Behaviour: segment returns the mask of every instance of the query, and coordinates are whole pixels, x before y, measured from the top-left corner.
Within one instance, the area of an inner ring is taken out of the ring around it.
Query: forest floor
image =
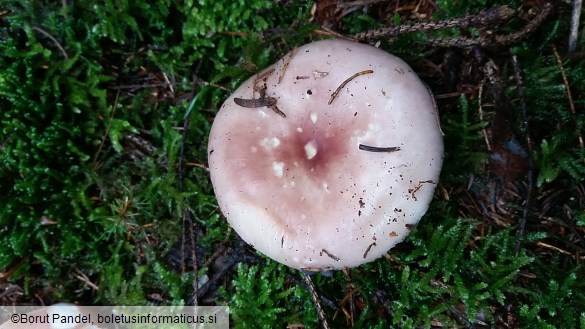
[[[0,305],[47,305],[63,301],[86,305],[229,305],[232,325],[237,328],[303,328],[328,327],[407,328],[585,328],[585,184],[585,152],[583,138],[585,118],[585,45],[583,27],[572,21],[575,9],[566,1],[413,1],[381,0],[337,1],[252,0],[244,2],[176,1],[0,1]],[[445,141],[444,166],[431,208],[408,238],[376,262],[326,275],[317,273],[308,280],[299,272],[264,257],[240,239],[221,214],[210,183],[207,162],[207,144],[210,127],[222,102],[239,84],[299,45],[326,38],[342,38],[375,45],[404,59],[429,86],[436,99]],[[315,307],[311,294],[316,295],[320,307]]]

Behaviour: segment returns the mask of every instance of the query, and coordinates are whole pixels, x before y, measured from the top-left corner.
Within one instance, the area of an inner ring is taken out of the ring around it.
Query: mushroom
[[[215,117],[209,138],[208,153],[210,176],[220,208],[231,225],[244,240],[269,257],[293,268],[316,271],[354,267],[379,258],[407,236],[427,210],[437,184],[443,159],[443,142],[434,101],[427,87],[404,61],[375,47],[341,40],[326,40],[308,44],[290,52],[280,60],[244,82],[225,102]]]

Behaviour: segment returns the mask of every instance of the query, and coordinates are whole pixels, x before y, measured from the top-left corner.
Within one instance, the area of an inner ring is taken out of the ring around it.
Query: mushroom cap
[[[367,45],[339,40],[326,40],[308,44],[294,50],[277,62],[244,82],[224,103],[215,118],[209,138],[208,155],[211,179],[220,208],[231,225],[244,240],[269,257],[290,267],[312,271],[354,267],[378,258],[404,239],[427,210],[437,184],[443,159],[443,142],[433,99],[428,89],[404,61],[379,49]],[[360,149],[360,144],[380,148],[400,148],[373,151]]]

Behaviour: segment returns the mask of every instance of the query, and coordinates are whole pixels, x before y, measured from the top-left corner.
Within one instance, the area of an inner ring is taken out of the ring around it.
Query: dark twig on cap
[[[280,116],[284,118],[286,117],[285,113],[280,110],[276,105],[277,99],[273,97],[268,96],[262,98],[254,99],[250,99],[234,98],[234,102],[238,105],[242,107],[249,108],[257,108],[266,106],[272,110]]]
[[[322,249],[320,253],[321,257],[324,253],[325,254],[330,258],[336,261],[340,261],[340,259],[341,258],[337,257],[329,252],[325,249]]]
[[[363,259],[366,259],[369,252],[370,252],[371,248],[376,246],[377,245],[376,242],[374,242],[370,244],[366,249],[363,255]]]
[[[386,152],[390,153],[391,152],[395,152],[400,150],[400,147],[380,147],[370,146],[362,144],[359,144],[359,149],[362,150],[370,152],[378,152],[376,153]]]
[[[271,109],[277,114],[282,117],[285,118],[286,118],[286,114],[279,109],[276,105],[277,104],[273,104],[275,105],[267,106]]]
[[[330,105],[337,96],[343,87],[352,80],[361,75],[370,74],[374,72],[373,70],[364,70],[353,75],[344,81],[335,91],[331,96],[330,101],[329,99],[328,105]]]
[[[276,105],[277,100],[273,97],[263,97],[265,98],[251,99],[234,98],[234,102],[238,105],[242,107],[251,108],[257,108],[266,106],[267,107],[274,105]]]

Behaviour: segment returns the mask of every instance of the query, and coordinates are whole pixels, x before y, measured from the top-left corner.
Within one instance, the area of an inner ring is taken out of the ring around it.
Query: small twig
[[[469,329],[476,329],[476,326],[460,311],[455,306],[451,306],[449,310],[464,326],[464,328]],[[446,302],[448,301],[443,301]]]
[[[270,69],[265,71],[266,72],[261,72],[257,74],[257,76],[254,81],[257,82],[261,80],[266,80],[273,72],[274,74],[275,69],[273,68]]]
[[[387,38],[393,38],[407,33],[429,31],[442,29],[455,28],[483,27],[492,26],[508,20],[512,17],[515,11],[506,6],[502,6],[497,8],[485,9],[476,14],[468,14],[460,18],[449,20],[434,22],[419,22],[411,24],[406,24],[359,33],[354,35],[353,38],[360,40]]]
[[[91,289],[95,291],[99,291],[99,287],[90,280],[87,276],[87,275],[80,271],[81,270],[76,269],[75,272],[74,276],[81,281],[88,285]]]
[[[65,0],[61,0],[61,4],[63,9],[63,14],[64,18],[68,19],[68,14],[66,13],[68,12],[67,8],[68,10],[67,6],[68,8],[67,1]]]
[[[235,103],[239,106],[247,108],[252,108],[267,107],[271,106],[276,105],[277,101],[277,99],[273,97],[263,97],[265,98],[251,99],[235,98],[233,99]]]
[[[306,284],[311,295],[312,300],[323,329],[329,329],[329,326],[323,310],[321,305],[319,299],[316,289],[312,281],[311,277],[302,271],[299,271],[303,279]]]
[[[457,92],[452,92],[443,94],[439,94],[434,96],[435,99],[443,99],[450,98],[459,97],[463,94],[469,93],[470,92],[465,92],[455,91]]]
[[[343,35],[324,26],[323,27],[322,25],[320,30],[315,30],[312,32],[321,35],[329,36],[333,36],[337,38],[342,39],[349,41],[357,41],[354,38]]]
[[[527,37],[531,34],[541,25],[551,12],[553,7],[551,3],[545,3],[544,6],[538,14],[526,25],[518,32],[502,36],[496,36],[496,44],[502,46],[506,46],[517,42]]]
[[[371,248],[376,246],[377,245],[376,242],[371,243],[369,246],[368,246],[363,254],[363,259],[366,259],[369,252],[370,252]]]
[[[572,255],[571,253],[567,251],[552,245],[542,242],[536,242],[536,244],[540,246],[545,248],[554,250],[560,253],[568,255]]]
[[[7,270],[3,272],[0,272],[0,282],[2,282],[6,280],[17,270],[29,260],[29,256],[27,256],[7,266]]]
[[[567,217],[570,221],[569,223],[565,222],[567,226],[573,235],[577,237],[577,240],[579,240],[581,247],[585,249],[585,238],[575,227],[575,220],[570,207],[567,204],[563,205],[564,212]]]
[[[201,85],[204,86],[209,86],[221,89],[222,90],[229,92],[231,92],[231,90],[230,89],[220,85],[213,83],[208,82],[203,80],[198,79],[196,83]]]
[[[109,86],[106,88],[115,90],[134,89],[140,89],[153,88],[164,87],[167,85],[164,83],[158,83],[154,84],[137,84],[127,85],[113,86]]]
[[[342,3],[338,3],[336,8],[348,8],[356,6],[366,6],[382,2],[386,2],[389,0],[358,0],[356,1],[350,1]]]
[[[515,255],[518,256],[523,242],[526,224],[532,201],[533,185],[534,185],[533,176],[532,145],[529,127],[526,100],[522,80],[521,71],[519,67],[516,55],[512,55],[512,63],[514,71],[514,75],[517,86],[517,91],[519,98],[522,117],[522,126],[528,150],[528,155],[527,160],[528,164],[527,177],[527,187],[523,212],[518,224],[517,241],[515,248]]]
[[[453,37],[442,37],[430,39],[427,44],[442,47],[449,47],[468,48],[478,46],[482,47],[497,46],[508,46],[524,39],[530,35],[541,25],[552,10],[552,4],[546,2],[543,9],[519,31],[517,32],[504,35],[496,35],[492,37],[463,37],[459,36]]]
[[[183,208],[182,221],[182,226],[181,251],[183,260],[181,266],[182,275],[186,272],[186,266],[184,258],[185,252],[185,248],[187,247],[186,238],[188,235],[189,246],[188,246],[191,251],[191,259],[190,259],[193,271],[193,278],[192,287],[193,291],[192,300],[192,306],[198,306],[198,271],[196,243],[196,236],[195,231],[194,222],[191,217],[191,213],[187,207]]]
[[[578,37],[580,16],[582,5],[582,0],[573,0],[573,8],[571,22],[571,28],[568,45],[568,54],[573,53],[576,48],[577,41]]]
[[[478,106],[479,116],[480,122],[484,122],[483,109],[483,98],[482,100],[485,78],[480,84],[479,89],[478,102]],[[491,152],[491,147],[488,136],[485,126],[483,126],[482,129],[484,140],[487,146],[487,150]]]
[[[94,157],[92,164],[94,167],[96,163],[99,155],[105,143],[105,141],[108,135],[113,119],[117,106],[120,90],[118,90],[116,94],[115,100],[113,106],[112,112],[109,119],[106,129],[102,138],[102,140]]]
[[[203,285],[197,290],[197,293],[195,298],[199,299],[203,297],[212,286],[219,282],[222,277],[224,277],[228,270],[237,263],[244,254],[244,249],[246,244],[243,240],[239,239],[236,243],[232,249],[230,253],[222,263],[220,267],[214,275]],[[189,303],[194,303],[194,300],[189,300]]]
[[[555,46],[553,44],[552,49],[554,54],[564,83],[568,100],[569,110],[574,117],[576,115],[576,111],[568,79],[566,75],[562,61],[558,52]],[[585,147],[583,138],[579,131],[578,139],[580,148],[582,149]]]
[[[278,84],[280,84],[281,83],[287,68],[291,61],[295,53],[295,52],[294,48],[286,57],[279,73],[278,80]]]
[[[324,295],[320,295],[319,298],[323,305],[328,308],[334,311],[338,311],[338,309],[337,302],[331,300]],[[287,273],[285,278],[289,281],[294,283],[304,288],[309,289],[303,277],[303,281],[300,280],[296,275],[292,275]],[[312,273],[306,273],[304,274],[311,275],[313,274]]]
[[[174,98],[174,96],[175,92],[173,86],[165,72],[162,73],[162,74],[166,84],[171,92]]]
[[[359,149],[365,151],[379,153],[387,152],[387,153],[399,151],[400,149],[400,147],[380,147],[370,146],[362,144],[359,144]]]
[[[340,261],[340,258],[327,251],[326,249],[322,249],[320,253],[320,257],[321,256],[324,254],[325,254],[330,258],[336,261]]]
[[[277,99],[273,97],[264,97],[256,99],[250,99],[234,98],[234,102],[238,105],[242,107],[249,108],[268,107],[281,117],[286,118],[286,114],[279,109],[276,104],[277,103]]]
[[[185,160],[185,147],[190,121],[188,115],[185,115],[183,122],[182,133],[182,139],[179,152],[179,158],[178,179],[179,191],[183,192],[184,186],[184,182]],[[194,102],[192,102],[190,107],[194,106]],[[191,110],[191,107],[187,111],[188,114]]]
[[[353,75],[344,81],[335,91],[331,96],[330,101],[329,99],[328,105],[330,105],[337,96],[341,90],[346,85],[352,80],[359,76],[367,74],[370,74],[374,72],[373,70],[364,70]]]
[[[186,240],[187,234],[189,238],[189,248],[191,251],[191,264],[194,273],[192,285],[193,291],[192,306],[198,306],[198,272],[196,242],[195,225],[188,207],[184,206],[182,217],[182,229],[181,250],[183,258],[185,254]],[[185,159],[187,135],[190,123],[189,116],[195,104],[195,97],[186,112],[183,122],[182,133],[182,138],[179,155],[178,182],[178,187],[180,192],[184,192],[184,175],[186,163]],[[186,270],[185,261],[183,261],[181,266],[182,274],[184,274]]]
[[[193,167],[202,169],[208,172],[209,172],[209,168],[203,164],[197,163],[188,162],[184,165],[188,167]]]
[[[65,58],[68,59],[69,59],[69,57],[67,53],[61,44],[49,33],[42,29],[38,27],[33,27],[32,29],[37,31],[42,34],[46,37],[50,39],[57,47],[62,53]]]
[[[343,269],[343,273],[346,278],[347,282],[348,293],[347,294],[340,303],[340,305],[344,305],[348,300],[350,307],[350,313],[348,314],[345,309],[346,308],[341,308],[352,327],[354,327],[355,323],[355,296],[356,290],[351,278],[350,271],[349,269]]]
[[[276,105],[273,105],[268,107],[275,112],[275,113],[284,118],[286,118],[286,114],[279,109]]]

